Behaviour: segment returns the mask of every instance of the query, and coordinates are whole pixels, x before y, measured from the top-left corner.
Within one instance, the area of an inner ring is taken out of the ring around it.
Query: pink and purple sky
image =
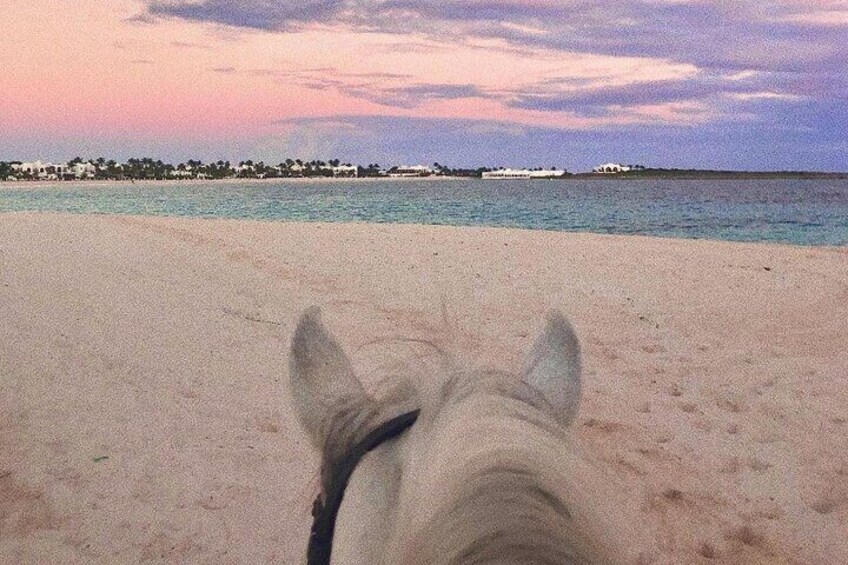
[[[6,0],[0,42],[0,160],[40,158],[57,161],[77,156],[124,159],[145,156],[176,162],[191,158],[280,161],[286,158],[336,158],[364,164],[444,163],[453,166],[559,166],[577,172],[608,161],[671,167],[758,169],[848,170],[848,0],[204,0]]]

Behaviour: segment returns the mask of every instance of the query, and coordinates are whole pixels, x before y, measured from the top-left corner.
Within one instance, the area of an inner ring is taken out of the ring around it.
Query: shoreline
[[[543,228],[532,228],[485,225],[433,224],[397,222],[349,221],[338,221],[266,218],[242,218],[207,216],[157,215],[134,213],[86,212],[42,210],[23,210],[21,211],[0,211],[0,217],[7,215],[86,216],[117,219],[123,218],[152,219],[158,218],[165,219],[212,222],[234,222],[241,223],[302,225],[323,226],[329,228],[335,226],[393,226],[415,228],[486,230],[535,234],[556,234],[580,236],[582,235],[603,238],[633,238],[654,241],[704,242],[710,244],[748,245],[794,249],[825,249],[839,251],[848,249],[848,243],[841,245],[811,245],[765,240],[734,240],[697,237],[685,237],[638,234],[609,233],[586,230],[558,230]]]
[[[107,186],[131,186],[137,184],[142,186],[153,184],[173,185],[232,184],[299,183],[332,183],[377,181],[382,182],[407,182],[416,181],[437,182],[467,180],[483,180],[470,177],[458,177],[432,176],[430,177],[401,177],[397,178],[371,177],[336,178],[330,177],[300,177],[260,179],[254,178],[234,179],[230,178],[220,179],[165,179],[161,180],[151,179],[121,180],[82,180],[50,181],[42,180],[0,181],[0,190],[7,188],[18,188],[25,189],[29,187],[35,188],[60,187],[65,185],[102,187]]]
[[[0,187],[61,185],[126,185],[159,183],[166,184],[235,183],[340,182],[423,182],[456,181],[517,182],[554,182],[584,180],[616,180],[623,181],[648,180],[848,180],[848,172],[808,172],[708,171],[688,170],[671,171],[661,170],[653,171],[649,170],[640,172],[610,173],[571,173],[561,177],[532,179],[485,179],[475,176],[432,175],[417,177],[319,177],[235,178],[209,179],[104,179],[44,180],[20,180],[16,181],[0,180]]]

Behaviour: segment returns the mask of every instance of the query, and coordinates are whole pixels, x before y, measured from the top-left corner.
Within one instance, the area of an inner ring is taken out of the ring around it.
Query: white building
[[[55,165],[51,163],[44,163],[39,160],[32,162],[27,162],[12,164],[11,167],[15,174],[21,176],[26,175],[39,180],[59,180],[67,171],[67,165]]]
[[[33,177],[37,178],[43,175],[47,176],[47,166],[39,160],[32,162],[25,162],[18,164],[13,164],[12,169],[17,173],[22,174],[20,175],[28,174]]]
[[[417,165],[415,166],[403,166],[395,167],[389,170],[388,175],[390,177],[422,177],[432,175],[434,171],[430,167],[422,165]]]
[[[351,165],[341,165],[332,167],[333,177],[358,177],[358,167]]]
[[[70,170],[77,179],[89,179],[94,178],[97,170],[95,166],[89,162],[76,163]]]
[[[44,163],[39,160],[33,162],[13,163],[11,167],[16,176],[21,176],[28,175],[32,178],[43,180],[57,180],[64,171],[66,165],[54,165],[50,163]]]
[[[566,170],[541,170],[513,169],[507,168],[482,173],[482,179],[551,179],[564,177],[566,174]]]
[[[608,163],[606,164],[598,166],[592,169],[594,173],[607,174],[612,174],[619,173],[628,172],[632,170],[631,166],[612,163]]]
[[[49,172],[54,173],[59,179],[64,178],[64,175],[69,174],[69,170],[67,164],[58,164],[56,165],[50,165],[47,167]]]

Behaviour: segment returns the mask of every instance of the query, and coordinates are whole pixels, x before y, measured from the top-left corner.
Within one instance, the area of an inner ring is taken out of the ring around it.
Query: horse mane
[[[573,440],[550,413],[551,408],[542,396],[515,376],[495,371],[465,371],[456,369],[440,374],[402,380],[381,397],[339,410],[332,420],[323,453],[322,488],[328,488],[335,467],[347,452],[380,424],[406,411],[421,409],[419,420],[408,434],[416,462],[404,469],[395,535],[387,550],[387,563],[431,564],[490,563],[573,564],[619,561],[602,547],[606,532],[593,531],[597,493],[580,482],[588,471]]]

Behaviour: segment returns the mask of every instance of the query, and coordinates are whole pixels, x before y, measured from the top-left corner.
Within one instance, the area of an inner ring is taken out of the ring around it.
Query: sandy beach
[[[286,380],[288,342],[298,315],[309,305],[322,305],[326,322],[343,341],[359,371],[375,388],[389,356],[380,341],[399,335],[450,344],[457,353],[485,365],[516,370],[549,308],[558,307],[571,318],[584,346],[584,395],[576,431],[587,452],[609,467],[627,493],[640,501],[638,519],[653,532],[661,563],[848,564],[848,250],[499,229],[359,224],[313,224],[23,213],[0,214],[0,563],[122,563],[146,561],[209,563],[300,563],[305,550],[318,463],[292,413]]]

